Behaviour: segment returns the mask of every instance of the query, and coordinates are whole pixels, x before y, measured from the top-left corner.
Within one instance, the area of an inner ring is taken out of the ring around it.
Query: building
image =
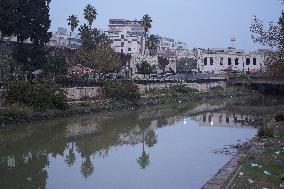
[[[76,49],[80,47],[81,45],[81,43],[80,36],[73,33],[72,32],[68,33],[68,30],[65,28],[59,27],[57,31],[53,34],[48,44],[46,45],[53,47],[65,48]]]
[[[188,48],[186,43],[178,41],[177,43],[174,39],[159,36],[159,41],[158,54],[159,56],[168,57],[174,58],[178,60],[182,58],[187,58],[190,56],[190,52]]]
[[[196,54],[198,61],[198,68],[201,72],[210,73],[222,73],[227,70],[231,70],[239,72],[262,72],[265,68],[265,55],[259,51],[257,52],[246,52],[242,50],[236,48],[236,37],[233,36],[231,40],[232,44],[232,47],[226,48],[222,48],[200,49],[195,49],[194,55]]]
[[[105,32],[109,38],[112,42],[112,44],[111,45],[116,52],[127,54],[134,55],[142,54],[144,45],[143,35],[144,31],[141,21],[135,21],[137,20],[132,21],[123,19],[110,19],[109,22],[109,29]]]

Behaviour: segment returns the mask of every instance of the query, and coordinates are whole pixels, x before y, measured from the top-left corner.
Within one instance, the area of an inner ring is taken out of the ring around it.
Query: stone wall
[[[100,87],[77,87],[73,88],[67,88],[65,89],[67,93],[67,97],[72,100],[79,100],[83,98],[97,98],[99,95],[99,91]],[[221,87],[225,88],[226,85],[225,82],[215,82],[213,83],[207,83],[202,84],[192,83],[186,84],[188,87],[196,89],[200,91],[209,91],[211,87],[221,86]],[[168,88],[173,84],[151,84],[147,85],[138,85],[139,89],[142,94],[151,89],[159,89]]]

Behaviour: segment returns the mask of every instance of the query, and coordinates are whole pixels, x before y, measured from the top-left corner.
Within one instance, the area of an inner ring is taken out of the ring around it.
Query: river
[[[53,189],[62,188],[75,189],[79,188],[86,189],[92,188],[109,189],[197,189],[203,186],[221,168],[230,160],[235,151],[229,148],[229,153],[217,153],[229,145],[236,145],[247,141],[256,135],[257,130],[249,125],[260,120],[264,119],[263,112],[268,111],[273,112],[281,108],[278,101],[272,98],[268,99],[230,99],[197,104],[187,104],[167,105],[128,111],[121,111],[101,113],[94,115],[51,121],[40,122],[0,131],[0,189],[35,189],[42,188]]]

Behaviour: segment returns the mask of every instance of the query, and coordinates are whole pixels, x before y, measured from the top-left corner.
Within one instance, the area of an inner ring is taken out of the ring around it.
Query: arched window
[[[214,60],[212,56],[210,59],[210,65],[213,65],[214,64]]]
[[[235,65],[238,65],[239,63],[239,59],[237,57],[235,60]]]
[[[207,58],[204,58],[204,65],[207,65]]]
[[[256,58],[253,58],[253,65],[256,65],[257,63],[257,62]]]
[[[246,58],[246,65],[250,65],[250,58]]]
[[[233,63],[232,62],[231,58],[228,58],[228,64],[229,66]]]

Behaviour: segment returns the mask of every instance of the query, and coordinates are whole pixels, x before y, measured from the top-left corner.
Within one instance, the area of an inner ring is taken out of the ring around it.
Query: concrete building
[[[226,48],[222,48],[200,49],[195,49],[194,53],[198,60],[198,68],[201,72],[208,73],[222,73],[226,70],[231,70],[239,72],[262,72],[265,68],[265,55],[260,52],[246,52],[242,50],[236,48],[236,38],[232,37],[231,41],[232,43],[232,47]]]
[[[112,42],[112,46],[115,51],[121,53],[133,55],[137,55],[142,53],[144,44],[143,35],[144,30],[142,26],[142,22],[140,21],[135,21],[137,20],[132,21],[123,19],[110,19],[109,22],[109,29],[105,32],[109,38]]]
[[[53,34],[48,44],[46,45],[53,47],[76,49],[80,47],[81,45],[81,43],[80,36],[70,32],[69,34],[68,31],[66,28],[59,27],[57,31]]]
[[[159,36],[159,41],[158,54],[159,56],[168,57],[174,58],[178,60],[182,58],[187,58],[190,56],[190,52],[188,48],[186,43],[178,41],[177,43],[174,39]]]

